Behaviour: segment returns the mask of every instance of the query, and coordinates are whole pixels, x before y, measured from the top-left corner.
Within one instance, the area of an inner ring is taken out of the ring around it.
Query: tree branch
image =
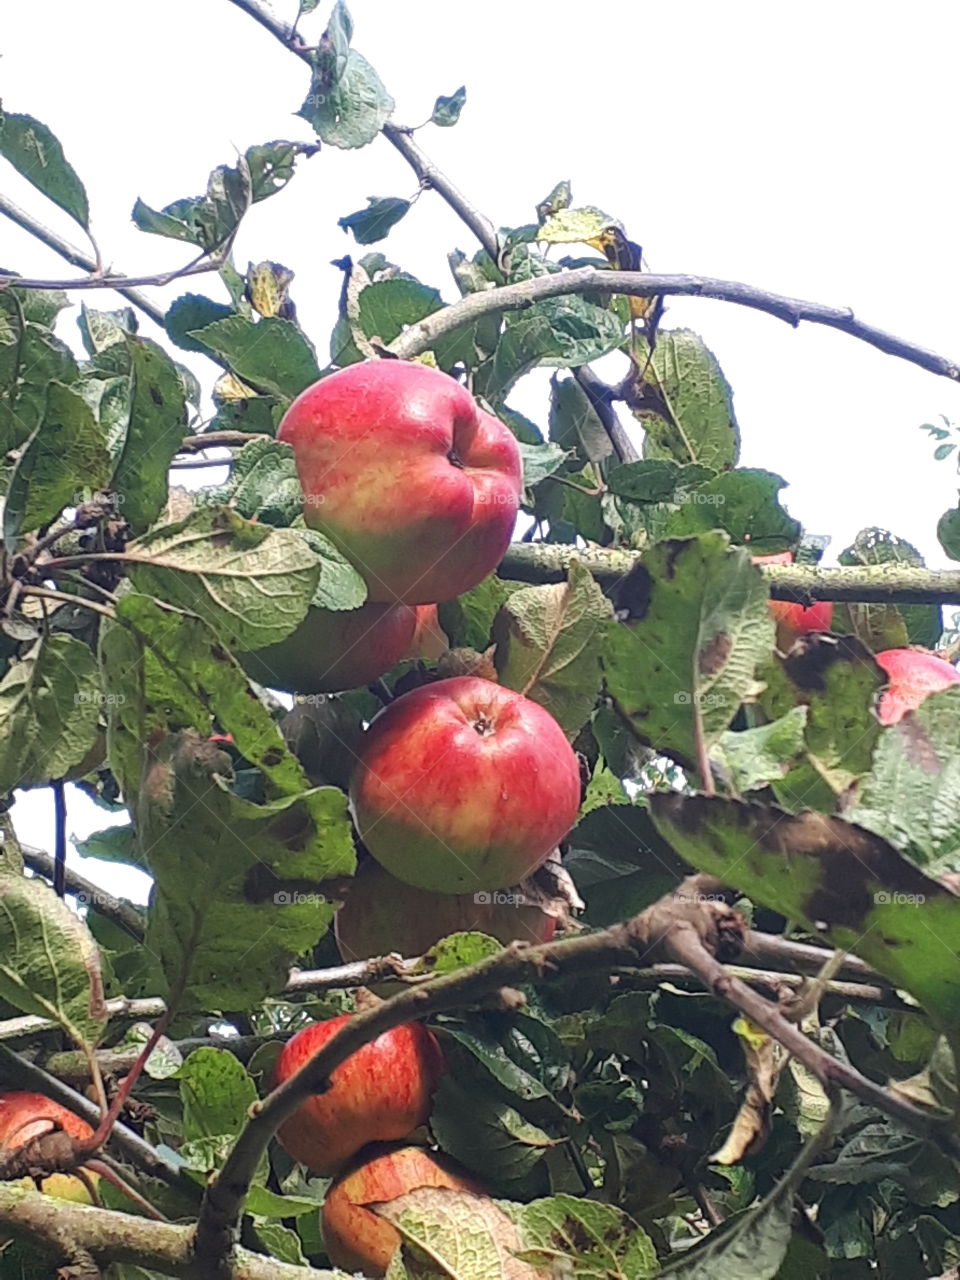
[[[132,905],[114,897],[85,877],[71,868],[65,868],[65,887],[67,892],[76,896],[80,904],[90,908],[111,921],[135,939],[142,942],[144,935],[144,918]],[[25,865],[52,883],[56,868],[54,858],[46,851],[29,846],[21,846]],[[0,1039],[4,1038],[1,1027],[5,1024],[0,1024]]]
[[[337,1273],[279,1261],[236,1246],[216,1273],[194,1254],[192,1228],[60,1200],[14,1185],[0,1183],[0,1221],[5,1231],[45,1245],[61,1260],[73,1260],[85,1252],[103,1269],[111,1263],[125,1263],[182,1280],[274,1280],[336,1280]]]
[[[517,942],[471,967],[429,980],[353,1017],[302,1069],[251,1108],[251,1116],[221,1169],[208,1184],[197,1228],[197,1253],[213,1266],[231,1249],[251,1180],[274,1132],[310,1095],[324,1090],[332,1072],[362,1046],[396,1026],[440,1012],[469,1006],[496,990],[524,983],[540,982],[593,968],[634,967],[643,962],[678,961],[694,970],[716,994],[743,1011],[778,1040],[824,1082],[839,1085],[916,1132],[932,1138],[953,1150],[952,1139],[930,1115],[877,1085],[846,1064],[839,1063],[784,1018],[775,1005],[730,976],[712,953],[737,951],[743,942],[742,916],[700,891],[704,877],[692,876],[671,894],[628,922],[600,932],[531,947]]]
[[[804,565],[758,565],[768,583],[772,598],[808,604],[815,599],[864,603],[960,604],[960,570],[934,570],[896,563],[882,565],[827,568]],[[578,548],[565,544],[535,543],[513,543],[497,570],[502,578],[533,583],[565,581],[571,562],[576,561],[584,567],[606,588],[615,585],[640,561],[641,552],[596,547]]]
[[[392,353],[407,360],[430,349],[438,339],[486,315],[527,309],[540,300],[575,293],[594,292],[644,297],[660,295],[706,297],[762,311],[796,327],[803,321],[833,327],[890,355],[896,356],[953,381],[960,381],[960,364],[858,320],[850,308],[836,308],[771,293],[742,283],[691,275],[659,275],[643,272],[617,271],[585,266],[471,294],[410,326],[389,346]]]
[[[97,268],[96,261],[35,219],[0,193],[0,212],[73,265],[93,273]],[[162,328],[164,323],[164,312],[134,288],[125,285],[116,287],[119,293]]]

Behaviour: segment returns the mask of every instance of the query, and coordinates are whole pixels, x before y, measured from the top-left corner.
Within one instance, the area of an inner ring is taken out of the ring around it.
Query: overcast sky
[[[489,0],[475,7],[444,0],[353,0],[354,46],[372,62],[397,102],[396,120],[414,125],[429,117],[435,97],[467,84],[467,105],[455,129],[422,129],[419,143],[498,226],[532,221],[536,204],[560,178],[572,180],[575,204],[595,204],[622,220],[655,271],[701,273],[852,309],[863,319],[959,360],[955,83],[960,7],[920,0],[906,9],[851,0],[794,4],[727,2],[546,6],[525,0]],[[227,0],[46,0],[40,8],[7,3],[0,18],[0,85],[5,108],[37,115],[56,133],[89,191],[95,233],[112,267],[132,274],[157,272],[188,260],[189,247],[136,231],[128,216],[137,195],[154,207],[203,191],[209,170],[252,144],[279,138],[311,140],[310,129],[295,113],[307,90],[308,69]],[[811,533],[832,535],[827,562],[865,525],[887,527],[918,545],[933,566],[947,563],[935,539],[936,518],[958,499],[954,462],[936,464],[920,423],[960,418],[958,387],[828,329],[792,328],[765,316],[713,301],[676,299],[663,324],[696,328],[717,355],[732,386],[744,443],[742,464],[775,470],[791,483],[783,502]],[[380,139],[360,152],[328,150],[305,162],[290,188],[253,209],[237,237],[236,262],[277,259],[297,272],[293,292],[301,321],[325,358],[342,277],[329,260],[357,250],[335,223],[374,195],[411,196],[417,184],[399,156]],[[445,253],[476,248],[470,235],[436,196],[427,194],[379,249],[454,299]],[[31,276],[62,278],[76,273],[17,228],[0,219],[0,262]],[[0,161],[0,189],[75,242],[79,230]],[[52,848],[49,793],[40,791],[19,801],[14,814],[24,839]],[[542,378],[515,392],[511,403],[546,425]],[[102,812],[74,800],[69,825],[79,835],[106,824]],[[308,38],[320,35],[330,2],[303,23]],[[201,276],[188,287],[220,297],[214,281]],[[296,3],[283,0],[276,13],[292,20]],[[90,304],[117,305],[111,295],[87,295]],[[187,286],[156,294],[169,302]]]

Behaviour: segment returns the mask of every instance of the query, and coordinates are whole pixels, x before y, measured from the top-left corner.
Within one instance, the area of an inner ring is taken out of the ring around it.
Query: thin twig
[[[183,440],[179,449],[179,453],[192,454],[216,447],[241,447],[253,440],[271,438],[263,433],[249,433],[231,430],[226,430],[188,436]],[[223,459],[224,464],[230,459]]]
[[[224,265],[220,254],[212,257],[204,254],[201,261],[195,260],[183,267],[137,276],[118,274],[91,275],[79,278],[55,279],[36,279],[0,273],[0,290],[11,287],[33,290],[64,291],[95,289],[113,289],[119,291],[142,286],[163,287],[184,278],[219,270]]]
[[[66,810],[65,785],[62,778],[52,781],[51,786],[54,797],[55,829],[55,847],[53,865],[52,886],[57,896],[62,899],[65,894],[66,860],[67,846],[66,827],[67,815]]]
[[[616,271],[587,266],[474,293],[410,326],[389,346],[392,354],[408,360],[432,348],[437,340],[484,316],[526,309],[545,299],[577,293],[619,294],[642,297],[659,295],[705,297],[762,311],[795,327],[804,321],[835,328],[876,348],[953,381],[960,381],[960,364],[858,320],[850,308],[837,308],[780,295],[742,283],[693,275],[655,275],[643,272]]]

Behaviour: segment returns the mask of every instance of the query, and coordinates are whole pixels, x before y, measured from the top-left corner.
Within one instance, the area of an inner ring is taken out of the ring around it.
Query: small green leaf
[[[48,127],[30,115],[4,112],[0,111],[0,154],[10,161],[24,178],[67,213],[87,231],[89,227],[89,209],[86,191],[79,177],[64,155],[61,144]]]
[[[436,974],[451,973],[468,966],[499,952],[502,948],[501,942],[481,932],[471,931],[452,934],[433,945],[421,960],[419,967],[424,971]]]
[[[960,561],[960,509],[955,508],[947,511],[941,516],[937,526],[937,533],[938,539],[945,552],[952,560]]]
[[[742,793],[763,788],[773,781],[782,779],[803,749],[808,708],[800,704],[768,724],[736,732],[728,731],[721,736],[712,754],[721,766],[728,770],[738,792]]]
[[[253,1081],[237,1057],[224,1049],[201,1047],[189,1054],[177,1074],[183,1111],[184,1136],[189,1139],[238,1134],[246,1122],[250,1106],[257,1101],[257,1091]]]
[[[169,307],[164,318],[164,324],[168,337],[181,348],[188,351],[205,352],[210,350],[192,334],[217,321],[227,319],[236,314],[233,308],[198,294],[187,293],[176,299]]]
[[[345,231],[351,231],[357,243],[363,245],[375,243],[385,238],[393,226],[402,219],[411,207],[411,202],[405,199],[393,197],[383,198],[370,196],[368,200],[368,208],[350,214],[338,219],[338,225]]]
[[[344,68],[335,83],[331,84],[328,67],[317,67],[309,92],[298,114],[308,122],[325,143],[345,149],[362,147],[372,141],[394,109],[394,100],[387,92],[373,67],[356,50],[348,49]]]
[[[548,477],[559,471],[569,457],[568,452],[560,446],[551,442],[540,445],[519,444],[523,467],[524,489],[529,491]]]
[[[98,948],[83,923],[43,880],[0,872],[0,996],[22,1012],[55,1021],[78,1046],[96,1047],[105,1029],[107,1018]]]
[[[466,91],[465,86],[460,86],[453,95],[446,97],[441,95],[437,97],[431,117],[431,122],[441,127],[450,127],[456,124],[459,118],[466,99]]]

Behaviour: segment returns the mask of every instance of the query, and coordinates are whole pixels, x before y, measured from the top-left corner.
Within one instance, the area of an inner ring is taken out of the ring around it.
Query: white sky
[[[468,7],[450,0],[353,0],[354,45],[372,62],[397,102],[396,120],[409,124],[428,119],[435,97],[466,83],[468,100],[457,127],[421,131],[421,145],[498,226],[531,221],[536,204],[560,178],[572,179],[576,204],[594,204],[622,219],[655,271],[703,273],[830,304],[852,306],[861,318],[959,360],[955,85],[960,7],[923,0],[904,9],[857,0],[797,3],[691,0],[651,7],[622,0],[596,9],[495,0]],[[294,114],[307,90],[308,69],[226,0],[167,0],[159,6],[120,0],[47,0],[40,9],[6,0],[0,13],[0,86],[7,109],[32,113],[51,127],[88,187],[96,237],[114,268],[133,274],[165,270],[188,260],[189,247],[136,231],[128,217],[136,195],[155,207],[203,191],[209,170],[249,145],[277,138],[311,140],[310,129]],[[934,535],[938,515],[958,500],[954,463],[935,464],[919,423],[960,418],[958,387],[822,327],[791,328],[770,318],[715,301],[671,300],[664,324],[698,329],[717,355],[731,383],[744,441],[742,465],[767,467],[791,481],[783,501],[809,532],[833,535],[828,560],[867,524],[887,527],[918,545],[931,565],[947,564]],[[325,358],[341,280],[330,259],[361,252],[335,223],[374,195],[410,196],[417,185],[400,157],[380,139],[363,151],[326,149],[302,167],[289,189],[254,208],[236,241],[236,263],[272,258],[294,269],[298,315]],[[469,233],[435,195],[427,194],[378,249],[454,299],[445,255],[450,248],[476,249]],[[28,275],[62,279],[78,274],[19,229],[0,219],[0,262]],[[0,161],[0,189],[77,244],[81,232]],[[14,814],[23,839],[52,848],[51,801],[43,790],[19,800]],[[510,401],[545,425],[544,379],[534,376]],[[79,836],[106,824],[106,815],[75,796],[69,826]],[[167,302],[188,289],[221,297],[212,278],[199,277],[163,292]],[[320,35],[330,0],[303,25],[307,37]],[[118,887],[116,872],[85,862],[84,872]],[[87,295],[90,305],[117,305],[112,294]],[[277,13],[292,19],[296,0],[277,1]]]

